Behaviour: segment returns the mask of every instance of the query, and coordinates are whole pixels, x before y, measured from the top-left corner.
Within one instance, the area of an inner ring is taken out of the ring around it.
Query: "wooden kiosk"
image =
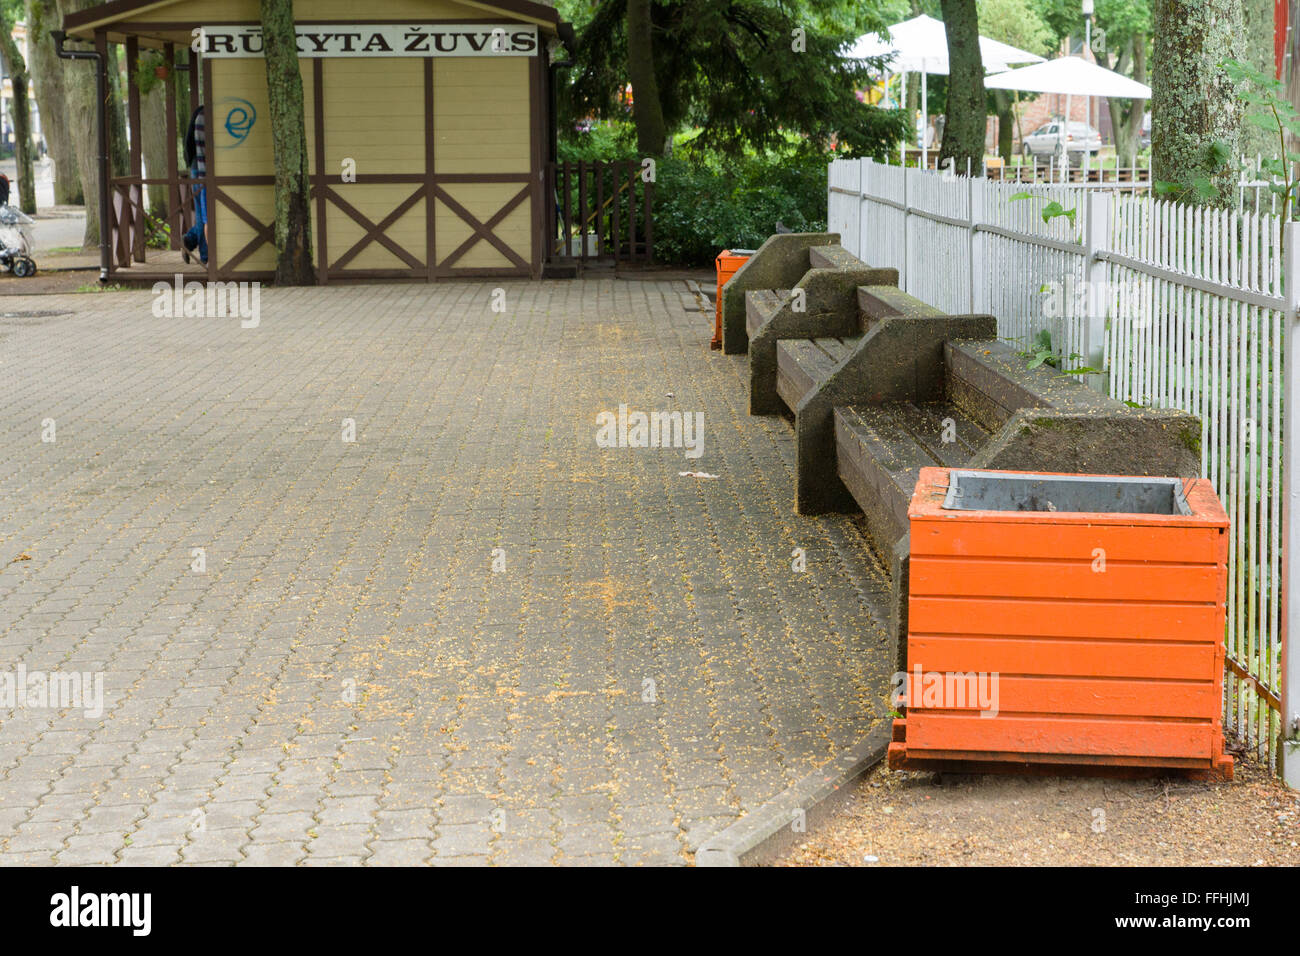
[[[371,0],[362,7],[351,0],[296,0],[313,218],[313,253],[319,282],[383,278],[431,281],[466,276],[540,276],[555,207],[544,199],[553,121],[551,113],[551,62],[561,60],[572,31],[551,6],[529,0]],[[143,170],[136,66],[142,47],[158,48],[168,69],[191,69],[191,106],[205,103],[210,253],[206,276],[223,281],[267,280],[273,275],[273,153],[257,0],[116,0],[65,17],[66,48],[88,50],[89,40],[100,57],[85,67],[102,70],[109,43],[121,43],[126,51],[130,174],[116,177],[101,160],[108,193],[104,279],[148,282],[202,269],[180,263],[179,237],[192,219],[191,179],[172,154],[166,170]],[[168,185],[171,250],[145,249],[143,198],[147,185]],[[179,126],[175,83],[166,83],[168,126]],[[169,142],[179,142],[185,129],[169,129]]]

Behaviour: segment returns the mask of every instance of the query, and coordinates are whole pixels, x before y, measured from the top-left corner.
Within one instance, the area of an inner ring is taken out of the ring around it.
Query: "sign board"
[[[387,24],[367,25],[296,25],[298,56],[306,59],[339,57],[408,57],[535,56],[539,53],[538,31],[535,25],[445,23],[407,26]],[[208,26],[195,31],[194,48],[208,58],[259,58],[264,54],[261,26]]]

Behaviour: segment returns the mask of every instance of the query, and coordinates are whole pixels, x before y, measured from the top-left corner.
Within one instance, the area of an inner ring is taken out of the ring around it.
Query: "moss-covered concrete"
[[[810,268],[809,251],[812,247],[839,243],[840,236],[837,232],[777,234],[769,237],[750,259],[745,262],[722,289],[723,350],[725,354],[743,354],[749,347],[745,320],[746,316],[745,293],[751,290],[792,288]]]
[[[750,414],[778,414],[784,408],[776,390],[777,374],[777,342],[781,339],[823,337],[845,337],[858,335],[862,332],[857,296],[857,288],[898,281],[897,270],[870,268],[853,258],[858,265],[835,269],[812,269],[797,283],[796,288],[803,291],[802,310],[797,310],[795,297],[786,298],[780,309],[749,340],[750,380]]]

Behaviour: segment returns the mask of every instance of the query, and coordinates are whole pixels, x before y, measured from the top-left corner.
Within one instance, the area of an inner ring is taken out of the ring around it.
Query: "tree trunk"
[[[1180,197],[1189,202],[1225,206],[1233,195],[1234,170],[1231,163],[1215,164],[1209,154],[1211,146],[1220,146],[1233,161],[1242,151],[1243,104],[1236,88],[1219,64],[1227,58],[1241,59],[1242,0],[1154,0],[1153,27],[1152,114],[1159,119],[1152,127],[1152,178],[1178,184]],[[1191,187],[1204,177],[1208,177],[1213,194],[1203,197]]]
[[[65,63],[57,58],[50,33],[61,21],[54,0],[27,0],[27,14],[30,71],[33,90],[39,107],[41,127],[54,167],[54,201],[56,205],[79,205],[84,201],[74,139],[68,126],[64,77]]]
[[[168,141],[166,119],[165,84],[171,82],[170,77],[158,81],[141,99],[141,147],[146,176],[150,178],[166,178],[168,173],[167,156],[168,149],[176,150],[175,144]],[[163,184],[147,186],[147,203],[150,214],[164,220],[168,213],[168,187]]]
[[[1137,142],[1148,101],[1108,98],[1107,103],[1116,144],[1116,154],[1121,164],[1136,165]],[[1132,76],[1137,82],[1146,83],[1145,54],[1146,37],[1138,33],[1126,46],[1113,67],[1117,72],[1126,73],[1129,62],[1133,63]],[[1110,63],[1102,61],[1101,65],[1111,69]]]
[[[64,81],[68,127],[75,137],[77,160],[85,206],[86,222],[83,243],[87,248],[98,246],[100,242],[99,214],[100,176],[97,127],[98,111],[95,71],[97,67],[93,61],[64,61]],[[57,0],[60,23],[63,16],[95,5],[98,0]],[[87,44],[69,40],[83,50]]]
[[[316,282],[312,259],[307,146],[305,132],[304,97],[296,45],[292,0],[261,0],[260,5],[275,165],[275,239],[277,254],[276,283],[286,285],[310,285]]]
[[[119,44],[109,43],[108,48],[108,95],[110,126],[110,148],[111,166],[114,176],[124,177],[130,174],[129,142],[127,132],[125,83],[121,73],[124,57],[120,55]]]
[[[18,198],[21,211],[33,215],[36,211],[30,107],[28,96],[28,82],[27,67],[22,54],[12,36],[12,26],[5,15],[5,8],[0,4],[0,56],[11,82],[12,97],[10,103],[11,116],[15,135],[15,146]]]
[[[627,71],[633,90],[633,109],[639,152],[643,155],[660,156],[668,137],[654,68],[651,14],[651,0],[627,0],[626,24],[627,42]]]
[[[998,152],[1004,163],[1010,165],[1012,159],[1015,122],[1010,94],[1005,91],[995,91],[994,98],[997,107],[998,129]]]
[[[940,0],[946,30],[949,64],[946,114],[939,162],[941,166],[949,159],[954,160],[956,173],[964,175],[969,167],[973,174],[982,168],[986,127],[986,97],[975,0]]]

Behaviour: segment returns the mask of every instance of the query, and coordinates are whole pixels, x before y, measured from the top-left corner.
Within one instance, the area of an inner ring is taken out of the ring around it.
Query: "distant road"
[[[47,158],[36,165],[36,182],[37,222],[34,228],[35,252],[81,246],[84,237],[85,223],[84,212],[71,207],[59,207],[55,210],[53,187],[53,163]],[[14,187],[11,199],[16,202],[16,161],[11,158],[0,161],[0,171],[7,175]]]

